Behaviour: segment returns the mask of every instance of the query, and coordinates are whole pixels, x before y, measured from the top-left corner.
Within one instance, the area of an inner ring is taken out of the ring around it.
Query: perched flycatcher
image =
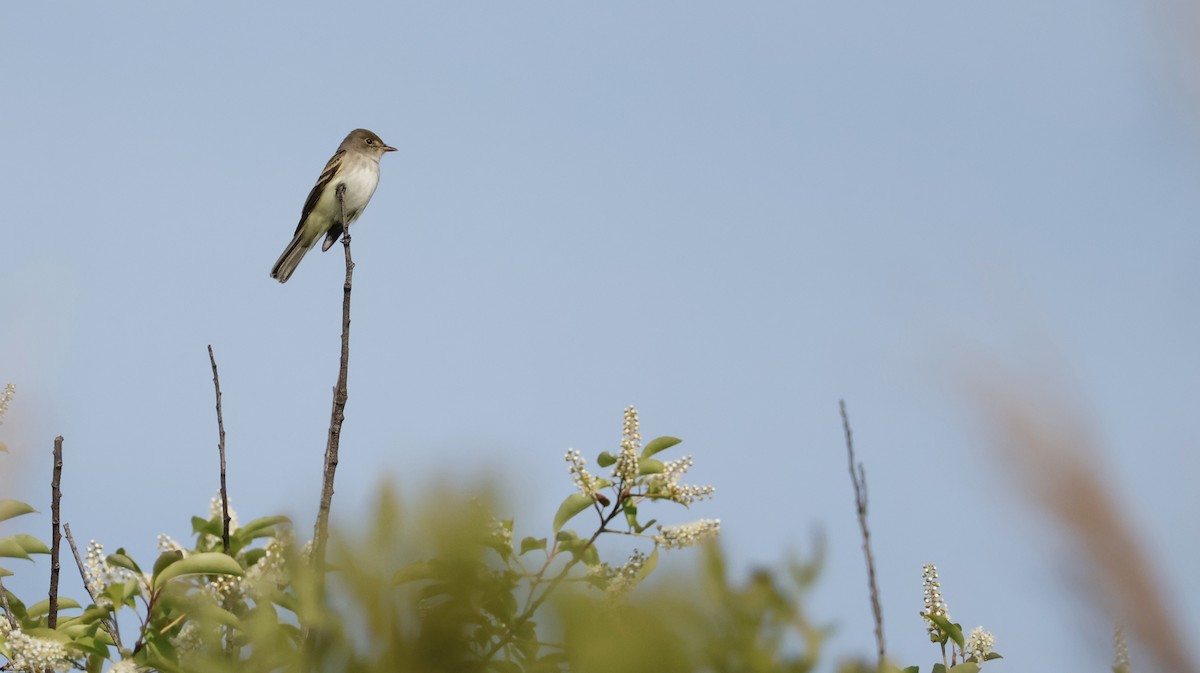
[[[346,226],[354,222],[361,214],[369,202],[378,184],[380,173],[380,160],[384,153],[396,150],[386,144],[372,131],[357,128],[347,136],[327,164],[305,202],[300,220],[293,238],[272,269],[271,277],[283,283],[289,279],[304,256],[321,236],[326,236],[321,250],[326,251],[337,241],[343,230],[343,205]],[[341,203],[336,195],[340,187],[343,191]]]

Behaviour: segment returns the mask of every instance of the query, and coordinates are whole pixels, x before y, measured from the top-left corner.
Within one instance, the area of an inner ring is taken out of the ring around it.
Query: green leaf
[[[680,443],[683,440],[673,437],[667,436],[663,436],[654,439],[644,447],[641,456],[643,458],[647,458]]]
[[[603,451],[597,458],[597,463],[599,467],[606,468],[612,466],[617,462],[617,458],[611,453],[607,451]]]
[[[36,618],[45,615],[49,613],[49,600],[45,599],[27,607],[27,612],[28,616]],[[70,598],[66,598],[60,597],[58,606],[60,610],[64,609],[81,608],[82,606],[76,601]]]
[[[657,545],[649,556],[648,556],[639,570],[637,576],[637,581],[640,582],[650,575],[657,566],[659,550]]]
[[[392,585],[398,585],[410,582],[424,580],[432,578],[434,574],[432,566],[428,563],[424,562],[415,562],[398,570],[392,577]]]
[[[559,531],[565,523],[575,516],[589,507],[593,501],[593,497],[578,493],[574,493],[566,498],[560,506],[554,518],[553,531]]]
[[[275,534],[275,527],[282,524],[291,524],[291,519],[286,516],[270,516],[258,518],[252,521],[232,532],[230,536],[235,536],[240,540],[248,542],[253,539],[264,537],[273,537]]]
[[[654,474],[659,474],[663,472],[665,467],[663,463],[656,459],[645,459],[639,461],[639,476]]]
[[[0,499],[0,521],[6,520],[29,513],[37,511],[29,505],[20,501],[8,499]]]
[[[9,576],[13,575],[13,572],[6,569],[7,568],[0,567],[0,578]]]
[[[66,645],[67,647],[85,654],[94,654],[107,659],[109,653],[109,649],[94,637],[88,636],[76,637]]]
[[[157,576],[169,566],[183,559],[183,552],[179,550],[174,550],[163,552],[156,560],[153,567],[152,576]]]
[[[989,660],[999,659],[1003,658],[999,653],[995,652],[989,652],[984,658],[985,661],[991,661]]]
[[[222,575],[243,576],[244,572],[237,561],[222,553],[216,552],[208,552],[194,555],[171,564],[164,569],[161,573],[154,576],[153,585],[156,590],[175,578],[192,575]]]
[[[637,520],[637,516],[638,510],[631,498],[624,503],[623,511],[628,524],[632,529],[636,530],[639,528]]]
[[[124,549],[120,548],[117,552],[107,557],[106,560],[109,564],[132,571],[140,576],[142,572],[139,566],[126,554]]]
[[[24,550],[27,554],[50,554],[51,550],[39,539],[31,535],[25,534],[17,534],[3,539],[16,541]]]
[[[0,557],[15,558],[19,558],[27,560],[31,560],[30,556],[19,542],[11,538],[0,539]]]
[[[910,666],[903,669],[901,673],[919,673],[919,666]]]
[[[520,556],[530,551],[537,550],[545,550],[547,547],[547,542],[546,538],[535,538],[531,536],[528,536],[522,539],[520,549]]]
[[[199,517],[193,516],[191,520],[194,534],[205,534],[220,538],[223,533],[222,523],[216,519],[203,519]]]
[[[944,665],[940,663],[935,663],[932,669],[932,673],[947,673]]]
[[[965,662],[949,668],[949,673],[978,673],[980,666],[973,662]]]
[[[523,669],[517,663],[506,660],[497,659],[488,662],[488,668],[497,673],[522,673]]]

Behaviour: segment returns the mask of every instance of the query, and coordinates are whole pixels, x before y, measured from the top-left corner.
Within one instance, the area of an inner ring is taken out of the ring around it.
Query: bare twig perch
[[[853,482],[857,514],[863,541],[863,550],[867,567],[871,603],[875,625],[878,660],[881,670],[886,653],[881,606],[870,540],[870,533],[867,521],[868,502],[865,472],[862,463],[857,463],[857,472],[854,452],[852,432],[844,399],[839,402],[846,442],[850,475]]]
[[[215,394],[215,403],[219,434],[220,480],[220,495],[222,503],[222,540],[224,554],[230,554],[230,526],[231,518],[229,512],[226,476],[225,432],[223,424],[222,407],[222,397],[220,389],[218,372],[212,347],[208,344],[208,352],[212,369]]]
[[[337,465],[341,430],[344,419],[344,410],[348,398],[347,384],[352,277],[354,266],[351,255],[351,239],[346,220],[344,197],[345,184],[338,186],[336,193],[342,212],[342,240],[344,249],[346,270],[343,293],[341,349],[339,373],[333,396],[331,419],[324,462],[323,485],[317,520],[314,531],[313,561],[319,581],[324,569],[329,514],[334,488],[334,478]]]
[[[50,575],[48,625],[49,629],[55,629],[57,625],[58,599],[58,592],[60,569],[60,551],[61,537],[60,526],[61,478],[63,463],[62,449],[63,443],[63,436],[57,436],[54,441],[53,456],[52,497],[52,525],[51,570]]]
[[[69,524],[63,524],[65,536],[71,549],[86,590],[91,598],[93,604],[97,604],[99,597],[95,588],[89,580],[83,561],[73,537]],[[123,649],[118,628],[112,617],[102,619],[102,624],[111,637],[119,650]]]

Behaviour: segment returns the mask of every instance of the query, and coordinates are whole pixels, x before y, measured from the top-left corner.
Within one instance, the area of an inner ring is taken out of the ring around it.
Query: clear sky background
[[[1094,424],[1098,462],[1150,553],[1185,633],[1200,633],[1200,452],[1200,226],[1200,117],[1188,29],[1160,6],[1122,0],[1000,3],[532,2],[10,4],[0,13],[0,193],[6,206],[0,261],[0,381],[19,385],[1,432],[6,490],[47,510],[51,438],[66,436],[65,515],[77,535],[150,558],[158,532],[183,538],[216,489],[216,432],[206,343],[214,345],[221,370],[233,503],[243,519],[283,512],[308,531],[316,509],[340,328],[342,251],[311,252],[286,286],[267,277],[323,164],[351,128],[367,127],[400,150],[383,158],[381,184],[354,235],[355,277],[350,395],[334,513],[351,519],[383,477],[414,494],[440,476],[467,483],[496,474],[512,496],[519,534],[545,534],[556,504],[572,490],[562,457],[569,446],[593,456],[618,445],[623,407],[638,405],[644,435],[676,434],[696,460],[692,481],[717,486],[716,500],[659,517],[670,522],[717,516],[738,568],[775,564],[825,530],[830,560],[808,610],[838,628],[822,670],[845,654],[871,655],[874,641],[836,401],[846,398],[867,469],[887,635],[896,659],[926,667],[938,657],[919,620],[921,563],[937,562],[954,618],[995,632],[1003,670],[1108,670],[1110,625],[1085,616],[1065,584],[1060,544],[987,448],[964,379],[975,370],[1041,374]],[[685,551],[660,563],[660,573],[691,563]],[[20,525],[49,530],[48,515]]]

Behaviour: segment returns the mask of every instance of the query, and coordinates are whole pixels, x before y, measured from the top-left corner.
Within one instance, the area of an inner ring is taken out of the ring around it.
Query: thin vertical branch
[[[98,595],[88,576],[81,556],[72,534],[69,524],[63,524],[66,538],[71,549],[86,590],[91,598],[93,605],[98,604]],[[119,650],[123,649],[118,628],[115,621],[109,617],[101,620],[102,624],[111,637]]]
[[[48,628],[55,629],[57,625],[59,576],[60,572],[60,554],[61,536],[60,527],[61,477],[63,465],[63,457],[62,453],[63,437],[58,435],[54,440],[53,454],[52,499],[52,532],[51,561],[49,597]]]
[[[323,485],[317,520],[314,531],[313,561],[320,587],[323,583],[322,579],[324,568],[329,514],[334,488],[334,478],[337,465],[341,430],[344,419],[344,409],[348,398],[347,385],[352,277],[354,266],[351,255],[351,239],[346,220],[344,198],[345,184],[338,186],[336,194],[342,213],[342,240],[344,249],[346,270],[343,293],[341,349],[339,373],[333,396],[331,419],[324,462]]]
[[[220,495],[222,503],[222,534],[223,552],[228,555],[230,551],[230,526],[231,518],[229,512],[226,475],[225,430],[223,425],[222,406],[222,395],[220,389],[218,372],[212,345],[207,345],[212,370],[215,393],[215,403],[219,434],[219,442],[218,446],[220,461]]]
[[[14,630],[18,628],[18,625],[12,612],[7,595],[7,591],[3,584],[2,580],[0,580],[0,605],[3,606],[10,628]]]
[[[867,567],[871,603],[875,625],[875,632],[879,665],[881,669],[886,655],[882,612],[870,539],[870,533],[867,520],[868,504],[865,470],[862,463],[857,463],[857,472],[854,452],[852,432],[844,399],[839,402],[845,437],[848,456],[849,471],[854,488],[856,508],[863,542],[863,549]]]

